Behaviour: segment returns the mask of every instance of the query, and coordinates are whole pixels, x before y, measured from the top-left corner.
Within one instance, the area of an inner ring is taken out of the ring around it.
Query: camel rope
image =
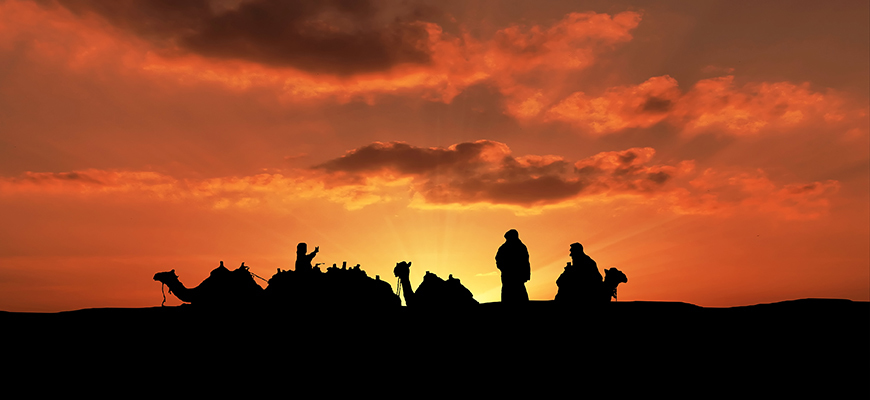
[[[264,281],[268,282],[268,280],[261,277],[249,271],[248,271],[251,275]]]
[[[250,271],[250,266],[246,266],[243,261],[242,266],[249,274],[250,274],[254,277],[258,278],[268,283],[268,280],[264,278],[263,278],[256,274]]]
[[[401,293],[402,289],[401,282],[401,278],[398,278],[397,283],[397,290],[396,294],[399,298],[401,303]],[[407,304],[406,305],[407,307]]]
[[[165,283],[162,283],[161,287],[161,291],[163,295],[163,301],[161,305],[161,307],[164,307],[165,305],[166,298],[164,289],[165,285]]]

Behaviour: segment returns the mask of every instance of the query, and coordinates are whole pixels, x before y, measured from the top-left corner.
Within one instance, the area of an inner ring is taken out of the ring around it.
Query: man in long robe
[[[502,291],[501,299],[502,303],[520,303],[529,301],[529,297],[524,283],[530,280],[530,270],[529,255],[527,247],[520,241],[517,230],[511,229],[504,236],[506,240],[499,248],[495,258],[496,260],[497,268],[501,271]]]

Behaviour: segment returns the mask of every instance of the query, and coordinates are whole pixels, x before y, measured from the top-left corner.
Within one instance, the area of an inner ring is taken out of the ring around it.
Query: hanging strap
[[[161,303],[161,307],[164,307],[165,305],[166,298],[164,289],[165,285],[165,283],[162,283],[161,287],[161,291],[163,295],[163,302]]]
[[[401,278],[398,278],[397,283],[397,290],[396,294],[398,298],[399,297],[401,303],[401,293],[402,289],[401,282]],[[406,305],[407,307],[407,304]]]

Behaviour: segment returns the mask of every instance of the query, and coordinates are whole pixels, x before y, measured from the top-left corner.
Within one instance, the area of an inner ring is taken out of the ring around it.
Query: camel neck
[[[402,292],[406,305],[410,307],[413,302],[414,293],[408,278],[409,277],[405,276],[400,278],[400,283],[402,288]]]
[[[184,302],[192,303],[194,299],[195,295],[193,290],[185,287],[177,278],[164,282],[169,288],[172,293],[180,300]]]

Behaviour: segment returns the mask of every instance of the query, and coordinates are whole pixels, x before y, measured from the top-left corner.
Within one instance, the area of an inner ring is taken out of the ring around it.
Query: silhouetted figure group
[[[319,251],[319,246],[308,255],[306,243],[298,243],[297,248],[297,258],[294,271],[278,270],[269,281],[265,290],[267,299],[272,305],[314,308],[323,307],[370,308],[399,307],[401,303],[388,282],[380,280],[379,275],[372,279],[358,265],[348,269],[345,261],[340,269],[334,264],[324,273],[317,267],[310,264]]]
[[[570,247],[570,256],[573,262],[568,262],[565,270],[557,280],[558,292],[555,299],[558,303],[577,305],[599,304],[603,302],[609,302],[611,297],[616,299],[616,289],[618,284],[628,282],[625,274],[615,268],[605,270],[606,276],[603,280],[595,261],[584,252],[583,247],[580,243],[572,243]],[[502,303],[509,304],[518,304],[530,301],[524,283],[530,280],[531,272],[528,249],[520,240],[518,232],[512,229],[505,233],[505,243],[500,246],[495,257],[497,267],[501,272],[502,289],[501,298]]]
[[[377,275],[373,280],[357,265],[349,270],[345,261],[340,269],[334,264],[325,273],[311,264],[320,247],[307,254],[307,243],[298,243],[296,251],[295,270],[278,270],[269,281],[265,290],[254,281],[254,276],[243,263],[237,270],[230,271],[221,263],[198,287],[188,288],[181,284],[174,270],[155,274],[154,279],[169,287],[171,293],[184,302],[208,306],[269,305],[301,307],[333,306],[371,308],[396,307],[402,305],[397,293],[393,293],[392,286]],[[559,303],[576,305],[599,304],[616,298],[616,286],[627,281],[625,274],[615,268],[607,269],[603,280],[595,261],[585,254],[581,244],[574,243],[570,245],[571,260],[556,282],[559,289],[555,299]],[[398,292],[403,292],[406,305],[414,308],[459,307],[479,304],[470,291],[451,275],[445,280],[428,271],[415,292],[411,287],[409,277],[411,263],[402,261],[394,269],[394,275],[399,278]],[[519,233],[512,228],[504,234],[505,242],[499,248],[495,257],[497,267],[501,272],[502,289],[501,296],[502,303],[513,305],[530,302],[525,284],[532,277],[528,249],[519,238]]]

